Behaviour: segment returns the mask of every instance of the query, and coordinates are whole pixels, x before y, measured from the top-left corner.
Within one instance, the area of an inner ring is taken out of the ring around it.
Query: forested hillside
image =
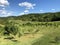
[[[56,12],[54,13],[42,13],[38,14],[40,13],[37,13],[33,14],[35,13],[31,14],[27,14],[19,16],[14,16],[4,17],[0,17],[0,23],[3,23],[11,19],[12,20],[16,20],[29,21],[34,21],[43,22],[47,22],[56,21],[60,21],[60,12]]]

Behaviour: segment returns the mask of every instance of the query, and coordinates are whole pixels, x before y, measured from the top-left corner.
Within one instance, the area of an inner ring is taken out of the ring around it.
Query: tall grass
[[[23,45],[26,45],[27,44],[27,45],[57,45],[60,44],[60,22],[30,22],[30,21],[19,21],[19,20],[10,20],[10,21],[6,22],[6,24],[4,26],[0,26],[0,33],[1,35],[0,35],[2,37],[2,35],[3,35],[3,41],[0,40],[0,42],[4,42],[4,39],[6,39],[5,36],[3,34],[6,34],[6,32],[9,32],[7,34],[9,33],[9,35],[7,36],[10,39],[12,38],[12,40],[7,40],[8,41],[8,43],[6,42],[4,43],[4,45],[11,44],[11,45],[15,45],[15,43],[16,43],[16,45],[22,45],[23,44]],[[28,39],[24,41],[21,41],[21,40],[23,40],[24,36],[27,36],[26,38]],[[30,35],[31,36],[32,35],[33,37],[28,37]],[[44,36],[40,37],[41,34]],[[22,39],[19,38],[23,37]],[[19,39],[16,41],[16,39]],[[37,35],[35,36],[36,33]],[[0,44],[3,45],[2,43]],[[12,35],[14,35],[14,37]],[[15,40],[16,42],[14,42]],[[16,37],[16,36],[18,36]],[[9,43],[9,42],[11,42]],[[38,36],[37,36],[38,35]],[[12,36],[12,37],[11,36]],[[18,37],[18,38],[17,38]],[[1,38],[0,38],[1,39]],[[21,42],[20,41],[21,41]]]

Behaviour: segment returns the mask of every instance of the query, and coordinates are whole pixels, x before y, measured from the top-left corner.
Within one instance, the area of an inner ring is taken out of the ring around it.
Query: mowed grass
[[[60,45],[60,24],[59,26],[60,22],[47,22],[49,23],[53,24],[51,25],[45,25],[48,23],[46,22],[27,22],[29,21],[25,22],[21,22],[17,21],[15,22],[19,22],[19,28],[22,35],[23,36],[19,37],[16,36],[14,40],[18,40],[16,41],[11,40],[7,39],[3,39],[7,36],[4,36],[0,35],[0,45]],[[2,25],[2,27],[3,27],[3,26]],[[56,38],[57,38],[57,39],[56,40]]]

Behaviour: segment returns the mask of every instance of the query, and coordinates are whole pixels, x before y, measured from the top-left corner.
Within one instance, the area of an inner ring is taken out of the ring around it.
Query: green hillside
[[[29,21],[34,21],[43,22],[47,22],[56,21],[60,21],[60,12],[57,12],[53,13],[42,13],[38,14],[40,13],[33,14],[35,13],[29,14],[27,14],[19,16],[14,16],[4,17],[0,17],[0,23],[4,21],[5,22],[8,20],[12,20],[10,19],[16,20]]]
[[[60,12],[55,12],[57,13],[49,13],[35,14],[30,14],[18,16],[2,17],[0,17],[0,45],[60,45]]]

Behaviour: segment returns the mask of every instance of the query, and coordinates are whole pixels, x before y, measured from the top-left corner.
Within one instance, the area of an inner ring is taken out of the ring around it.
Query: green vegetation
[[[14,17],[15,16],[9,17],[1,17],[0,20],[0,45],[60,45],[60,12],[56,12],[58,13],[51,13],[37,14],[31,14],[25,15]]]
[[[37,14],[39,13],[34,14],[33,12],[33,14],[29,14],[18,16],[14,16],[4,17],[0,17],[0,22],[1,24],[5,24],[6,21],[11,20],[16,20],[29,21],[34,21],[43,22],[47,22],[56,21],[60,21],[60,12],[55,12],[57,13],[45,13]]]

